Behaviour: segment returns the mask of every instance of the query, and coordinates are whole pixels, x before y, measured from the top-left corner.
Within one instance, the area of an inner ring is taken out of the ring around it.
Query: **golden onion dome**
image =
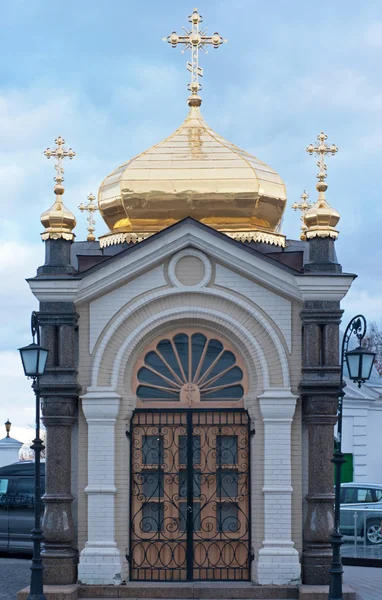
[[[325,192],[328,186],[324,181],[319,181],[316,186],[319,193],[318,201],[308,210],[305,213],[304,218],[304,222],[306,229],[305,234],[307,239],[311,239],[315,237],[331,237],[335,239],[338,237],[338,232],[335,228],[340,219],[340,215],[337,210],[336,210],[329,205],[325,197]]]
[[[279,233],[281,221],[286,204],[286,190],[283,181],[276,172],[254,156],[232,144],[216,133],[205,123],[200,111],[201,98],[194,94],[189,100],[190,111],[182,125],[171,135],[161,142],[123,164],[105,179],[99,189],[98,200],[100,213],[111,231],[100,238],[101,247],[124,242],[139,241],[189,216],[236,239],[244,241],[258,241],[285,246],[285,237]]]
[[[75,236],[73,230],[76,225],[76,221],[75,217],[71,211],[64,206],[62,199],[65,190],[62,184],[64,180],[64,173],[63,162],[67,157],[71,161],[76,155],[72,148],[67,149],[65,146],[65,140],[59,135],[55,140],[56,147],[53,149],[47,147],[43,154],[49,159],[54,158],[55,162],[54,166],[56,173],[54,180],[56,183],[54,187],[54,191],[56,199],[53,205],[41,215],[40,219],[45,229],[41,235],[43,240],[54,239],[64,239],[72,242]]]
[[[61,184],[57,184],[54,188],[54,192],[56,195],[56,200],[50,208],[41,215],[40,220],[45,229],[41,235],[43,240],[52,239],[57,239],[62,238],[71,241],[75,238],[73,231],[76,225],[76,218],[70,210],[66,208],[62,201],[62,196],[64,192],[64,189]]]

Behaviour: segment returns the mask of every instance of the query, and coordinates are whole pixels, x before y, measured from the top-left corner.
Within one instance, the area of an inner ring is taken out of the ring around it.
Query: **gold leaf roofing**
[[[226,140],[211,129],[204,120],[198,106],[192,106],[187,117],[181,126],[166,139],[123,164],[104,180],[99,191],[99,205],[101,213],[112,233],[128,232],[146,236],[186,217],[190,216],[221,231],[230,232],[248,232],[255,229],[277,234],[286,202],[285,184],[276,172],[260,160]]]

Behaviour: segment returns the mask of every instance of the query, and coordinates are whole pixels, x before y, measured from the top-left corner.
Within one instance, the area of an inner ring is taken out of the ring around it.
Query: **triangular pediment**
[[[351,274],[341,274],[301,273],[247,245],[233,239],[189,217],[139,243],[126,249],[95,266],[72,277],[56,275],[41,276],[28,280],[31,290],[40,301],[71,301],[79,305],[96,299],[122,286],[171,259],[174,254],[190,247],[205,254],[212,260],[278,295],[290,300],[341,300],[347,292],[354,278]]]
[[[282,293],[291,298],[299,299],[300,295],[295,279],[296,271],[288,267],[254,249],[244,245],[190,218],[187,218],[173,226],[166,229],[135,246],[131,247],[112,257],[108,260],[82,273],[82,279],[79,284],[77,302],[84,302],[109,292],[159,265],[170,258],[173,254],[187,248],[191,248],[206,253],[210,258],[252,280],[259,284],[263,284],[278,293]]]

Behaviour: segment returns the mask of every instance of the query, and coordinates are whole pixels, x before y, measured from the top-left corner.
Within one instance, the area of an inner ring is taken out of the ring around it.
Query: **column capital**
[[[82,408],[87,422],[92,421],[107,421],[114,422],[118,415],[121,397],[120,395],[111,388],[105,387],[89,387],[85,395],[81,396],[82,404]]]
[[[41,405],[42,409],[42,419],[45,426],[53,425],[58,426],[72,426],[75,421],[76,415],[77,403],[75,398],[65,397],[54,397],[52,398],[42,397]]]
[[[264,421],[272,420],[273,421],[285,421],[283,420],[291,421],[293,417],[298,396],[292,393],[291,388],[281,388],[275,387],[273,388],[266,388],[262,394],[258,398],[259,401],[261,414]]]

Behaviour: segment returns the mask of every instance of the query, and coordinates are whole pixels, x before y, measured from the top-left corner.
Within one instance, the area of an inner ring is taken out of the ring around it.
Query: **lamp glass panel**
[[[23,364],[24,371],[26,376],[35,376],[37,373],[37,369],[39,350],[37,346],[32,343],[30,346],[20,349],[20,352]]]
[[[48,350],[44,349],[45,348],[40,348],[39,350],[38,369],[38,375],[43,375],[44,373],[48,355]]]
[[[346,357],[348,368],[350,378],[354,380],[360,379],[360,354],[356,354],[351,352],[349,352]]]
[[[362,358],[362,379],[368,380],[370,378],[371,372],[373,366],[375,354],[370,352],[364,352]]]

